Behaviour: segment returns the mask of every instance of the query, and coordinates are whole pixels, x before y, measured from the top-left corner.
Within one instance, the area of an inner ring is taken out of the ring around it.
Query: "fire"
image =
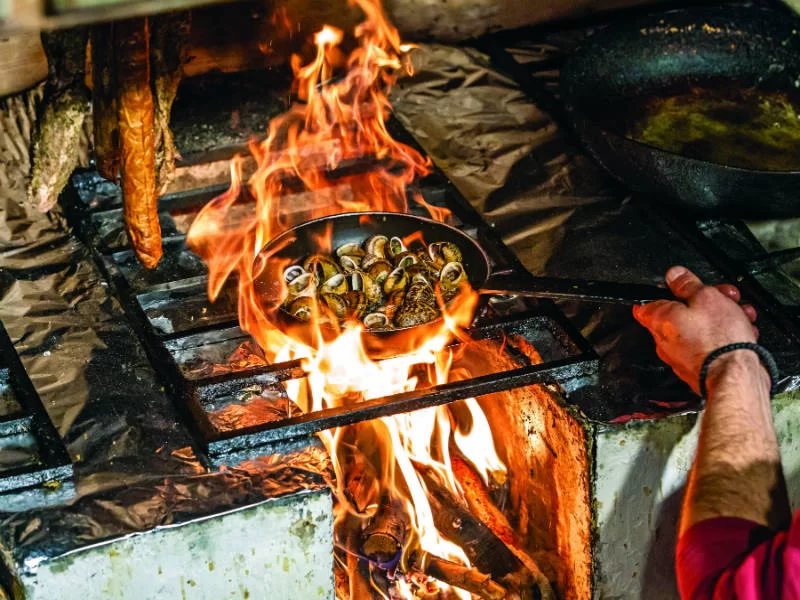
[[[360,44],[346,59],[339,48],[345,33],[328,25],[315,35],[316,55],[305,65],[299,56],[292,56],[296,101],[286,113],[270,121],[265,140],[249,144],[258,168],[245,184],[239,158],[232,161],[230,190],[206,205],[193,222],[187,243],[206,261],[209,271],[208,296],[215,301],[227,280],[237,277],[240,326],[254,337],[270,361],[301,359],[307,378],[286,383],[288,396],[307,412],[387,396],[449,381],[453,359],[452,338],[468,341],[464,330],[471,323],[478,295],[467,289],[447,306],[437,294],[442,316],[434,330],[426,329],[423,339],[410,339],[401,355],[378,361],[371,357],[361,325],[346,323],[333,339],[325,338],[318,329],[314,344],[274,327],[275,307],[266,306],[256,289],[256,281],[282,272],[289,262],[260,251],[277,235],[305,221],[341,213],[374,211],[407,212],[408,184],[429,172],[430,161],[412,148],[393,139],[385,125],[391,109],[387,96],[400,71],[411,72],[406,53],[413,47],[402,44],[396,30],[388,23],[378,0],[355,0],[367,17],[354,33]],[[455,430],[448,408],[433,408],[385,418],[354,427],[324,432],[321,436],[331,455],[336,473],[339,521],[369,522],[387,501],[408,519],[401,564],[406,569],[408,558],[416,548],[468,566],[469,562],[462,549],[441,537],[435,526],[426,481],[419,470],[431,472],[457,497],[462,496],[450,463],[451,447],[457,447],[483,475],[505,471],[495,452],[487,421],[476,401],[466,403],[474,422],[470,431]],[[375,466],[378,486],[368,486],[364,502],[356,503],[347,489],[347,457],[357,451]],[[437,220],[446,220],[448,211],[430,206],[419,196],[413,198]],[[315,242],[319,252],[331,251],[330,230]],[[341,532],[337,541],[350,552],[358,552]],[[409,586],[408,581],[396,581],[398,591]],[[317,313],[311,321],[319,329]],[[241,218],[242,208],[248,209],[246,218]]]

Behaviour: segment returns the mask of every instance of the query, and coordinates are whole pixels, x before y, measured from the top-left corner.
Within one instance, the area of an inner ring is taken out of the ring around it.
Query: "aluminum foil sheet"
[[[722,277],[682,234],[652,215],[646,203],[638,201],[607,176],[553,117],[528,99],[514,80],[494,68],[487,55],[470,48],[424,45],[413,52],[414,76],[400,81],[393,95],[394,113],[470,203],[493,225],[533,275],[660,285],[667,268],[678,263],[689,267],[710,283],[722,282]],[[605,421],[658,416],[699,407],[697,397],[657,358],[651,336],[633,320],[629,306],[563,302],[562,309],[601,355],[601,382],[608,402],[599,403],[589,417]],[[531,40],[522,35],[496,39],[553,97],[558,98],[559,63],[587,33],[587,27],[551,32],[535,31]],[[774,324],[761,319],[762,339],[770,339],[774,353],[797,354],[797,349]]]
[[[157,379],[134,332],[84,246],[67,229],[60,214],[26,213],[18,197],[0,199],[0,318],[7,329],[35,387],[65,443],[75,468],[75,480],[59,489],[35,489],[0,496],[0,546],[16,565],[54,556],[102,540],[303,491],[322,487],[328,472],[328,459],[317,443],[309,442],[266,457],[218,470],[209,469],[193,449],[192,440]],[[0,454],[0,465],[13,457]]]

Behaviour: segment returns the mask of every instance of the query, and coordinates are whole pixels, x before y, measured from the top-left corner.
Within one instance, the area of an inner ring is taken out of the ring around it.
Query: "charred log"
[[[362,537],[362,551],[370,560],[378,564],[383,565],[395,562],[400,557],[406,537],[408,522],[405,511],[398,501],[391,501],[388,497],[384,497],[378,510],[370,523],[364,530]]]
[[[487,600],[501,600],[507,598],[509,594],[508,590],[492,580],[491,576],[483,573],[476,569],[463,566],[422,551],[416,551],[411,560],[414,569],[439,581],[469,592]]]

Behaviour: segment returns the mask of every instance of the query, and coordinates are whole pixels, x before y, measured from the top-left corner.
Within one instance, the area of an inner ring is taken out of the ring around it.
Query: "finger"
[[[742,305],[741,307],[743,311],[750,321],[753,323],[757,320],[757,311],[753,306],[748,304],[749,305]]]
[[[753,331],[756,341],[758,340],[760,334],[759,330],[757,326],[753,325]]]
[[[682,300],[687,300],[693,296],[704,287],[703,282],[693,273],[686,268],[681,266],[675,266],[668,270],[666,276],[666,281],[670,289],[675,296]]]
[[[722,293],[722,294],[729,298],[738,303],[741,298],[740,292],[737,287],[730,284],[721,284],[714,287]]]
[[[634,306],[634,318],[642,325],[649,330],[656,340],[663,339],[664,335],[664,325],[668,320],[672,311],[679,310],[687,310],[686,306],[676,301],[660,300],[641,306]]]

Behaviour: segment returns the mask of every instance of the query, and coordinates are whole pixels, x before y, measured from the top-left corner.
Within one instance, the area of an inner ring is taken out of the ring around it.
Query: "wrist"
[[[728,384],[752,386],[756,389],[763,390],[768,396],[771,384],[770,375],[761,362],[758,355],[750,349],[740,349],[725,354],[715,359],[710,365],[706,379],[709,398],[713,397],[715,393]]]

